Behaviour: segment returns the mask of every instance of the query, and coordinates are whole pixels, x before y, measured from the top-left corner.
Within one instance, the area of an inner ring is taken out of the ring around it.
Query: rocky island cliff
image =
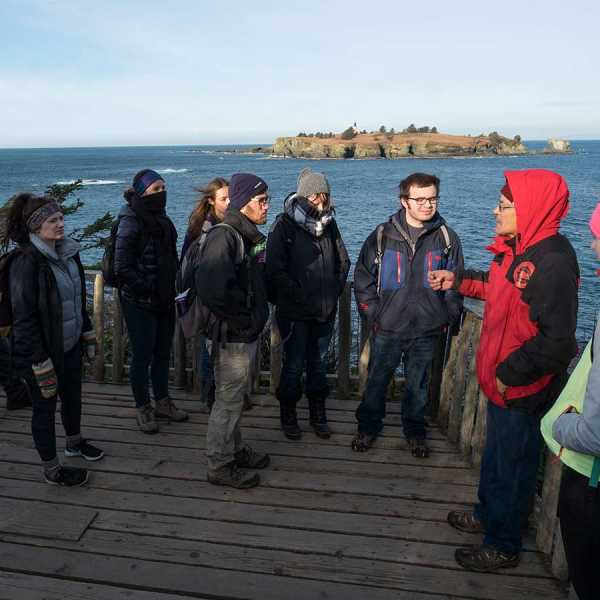
[[[350,139],[344,139],[344,134],[321,136],[300,135],[293,137],[281,137],[277,139],[271,150],[272,155],[300,158],[326,158],[337,159],[360,158],[378,158],[395,159],[413,157],[440,157],[486,155],[520,155],[530,153],[518,135],[511,139],[500,135],[495,132],[489,135],[471,136],[452,135],[440,133],[364,133],[357,133]],[[561,144],[553,143],[544,152],[568,152],[570,148],[568,142]]]

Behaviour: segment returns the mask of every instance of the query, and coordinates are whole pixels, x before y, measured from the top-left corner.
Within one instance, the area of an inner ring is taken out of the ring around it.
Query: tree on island
[[[383,125],[381,125],[379,129],[379,133],[385,134],[386,132],[386,127]]]
[[[346,140],[350,140],[354,138],[356,134],[353,126],[350,126],[341,133],[341,139]]]
[[[430,133],[434,134],[438,134],[438,130],[437,127],[433,126],[435,127],[431,127],[430,132]]]
[[[404,133],[411,133],[409,134],[417,133],[417,129],[414,124],[410,124],[404,131]]]

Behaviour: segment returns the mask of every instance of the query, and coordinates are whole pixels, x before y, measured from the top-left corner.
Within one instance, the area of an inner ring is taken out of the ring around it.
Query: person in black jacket
[[[222,224],[210,229],[199,257],[196,272],[196,294],[211,315],[205,330],[214,367],[215,385],[215,401],[209,418],[207,435],[208,481],[214,484],[242,488],[254,487],[260,483],[259,474],[245,470],[264,468],[269,464],[269,455],[257,453],[242,442],[240,423],[244,399],[257,350],[257,340],[268,319],[269,313],[264,278],[266,239],[256,226],[266,222],[269,201],[266,182],[253,174],[239,173],[232,176],[229,189],[230,202]]]
[[[64,236],[64,220],[61,208],[53,198],[21,194],[11,200],[3,243],[5,251],[9,242],[17,243],[17,247],[9,257],[9,286],[12,315],[11,343],[12,347],[12,361],[10,367],[14,377],[25,383],[32,401],[32,433],[35,445],[42,461],[46,483],[55,485],[78,486],[88,482],[88,470],[60,465],[56,450],[55,415],[58,394],[61,399],[61,415],[66,437],[66,456],[77,456],[93,461],[101,459],[104,453],[81,437],[81,413],[82,353],[92,360],[95,354],[95,335],[86,307],[85,275],[79,256],[79,243]]]
[[[140,430],[146,433],[158,432],[157,419],[179,422],[189,419],[187,413],[176,408],[168,393],[169,360],[175,323],[174,299],[175,295],[175,279],[178,263],[176,246],[177,234],[173,224],[165,212],[166,200],[165,182],[159,174],[146,168],[135,175],[132,187],[123,194],[127,203],[120,211],[115,244],[114,269],[118,284],[123,313],[130,339],[132,356],[129,374],[137,411],[137,420]],[[148,386],[148,372],[149,366],[155,403],[154,410],[150,400]]]
[[[431,364],[436,343],[442,329],[459,318],[463,301],[457,292],[441,292],[432,290],[428,280],[428,272],[441,268],[453,271],[463,268],[463,257],[459,238],[446,224],[437,211],[440,181],[436,176],[416,172],[400,182],[400,210],[371,234],[363,245],[355,271],[355,292],[359,310],[369,323],[371,356],[364,396],[356,412],[358,432],[351,445],[354,451],[366,451],[383,428],[387,388],[399,363],[403,359],[406,384],[402,407],[403,431],[413,455],[423,459],[430,454],[426,441],[425,417]]]
[[[296,405],[302,395],[301,377],[306,363],[306,395],[309,406],[310,422],[317,436],[328,439],[331,433],[327,421],[325,403],[329,390],[326,379],[325,360],[333,330],[338,299],[345,286],[350,264],[349,258],[334,217],[334,212],[330,197],[330,187],[325,175],[304,168],[298,178],[297,191],[286,198],[283,213],[277,218],[268,236],[266,276],[272,302],[276,307],[276,318],[283,342],[283,362],[280,382],[276,393],[280,404],[281,428],[288,439],[300,439],[302,433],[297,421]]]

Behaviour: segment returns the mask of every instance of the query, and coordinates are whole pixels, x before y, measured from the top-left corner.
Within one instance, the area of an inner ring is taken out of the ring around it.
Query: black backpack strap
[[[377,270],[377,278],[376,291],[378,297],[380,295],[381,281],[381,267],[383,258],[384,250],[384,224],[380,224],[377,228],[376,233],[376,241],[377,247],[375,261],[376,266]]]

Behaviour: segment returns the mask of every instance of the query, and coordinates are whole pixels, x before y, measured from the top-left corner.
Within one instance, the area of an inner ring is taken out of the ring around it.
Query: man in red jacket
[[[526,525],[535,486],[541,443],[539,427],[541,416],[555,399],[566,381],[567,367],[576,353],[575,334],[578,302],[577,297],[579,270],[575,253],[569,241],[559,233],[560,221],[566,216],[569,206],[569,190],[561,175],[545,170],[506,171],[506,182],[494,211],[496,219],[496,239],[488,249],[495,255],[488,272],[467,270],[457,275],[447,271],[433,271],[428,276],[433,289],[455,289],[464,295],[486,300],[482,330],[477,356],[478,381],[488,399],[486,443],[481,468],[478,494],[479,500],[473,511],[451,511],[448,516],[449,523],[461,531],[486,534],[482,545],[458,549],[455,555],[457,562],[467,570],[487,572],[518,565],[522,543],[522,530]]]

